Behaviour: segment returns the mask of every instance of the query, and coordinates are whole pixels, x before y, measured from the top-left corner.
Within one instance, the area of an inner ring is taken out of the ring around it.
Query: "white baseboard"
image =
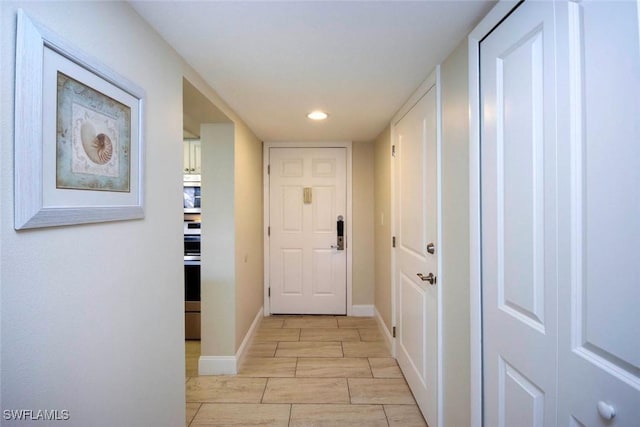
[[[388,329],[380,314],[376,308],[374,308],[375,312],[375,318],[379,326],[383,333],[387,347],[391,353],[394,358],[396,355],[395,343],[395,339],[392,334]]]
[[[240,365],[246,356],[247,349],[263,317],[263,308],[261,307],[252,323],[235,355],[231,356],[200,356],[198,366],[198,375],[232,375],[237,374]]]
[[[257,313],[254,319],[241,344],[236,353],[237,368],[239,368],[247,354],[247,351],[256,332],[263,318],[263,306]]]
[[[198,366],[198,375],[232,375],[237,373],[236,360],[236,356],[200,356]]]
[[[351,315],[355,317],[373,317],[374,315],[374,306],[372,305],[352,305]]]

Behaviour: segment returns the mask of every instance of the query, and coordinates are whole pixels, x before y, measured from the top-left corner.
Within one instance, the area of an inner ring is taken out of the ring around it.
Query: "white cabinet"
[[[184,169],[184,174],[201,174],[201,142],[198,140],[185,140],[183,147]]]

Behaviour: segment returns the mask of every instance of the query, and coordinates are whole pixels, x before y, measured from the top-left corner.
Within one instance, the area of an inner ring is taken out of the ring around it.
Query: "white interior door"
[[[560,210],[561,226],[561,276],[559,323],[559,391],[562,404],[559,408],[558,425],[579,426],[640,426],[640,36],[639,7],[636,1],[618,2],[584,1],[561,5],[568,24],[569,54],[559,55],[569,79],[564,96],[571,99],[562,122],[570,124],[567,141],[563,146],[561,167],[563,182]]]
[[[556,153],[554,11],[552,2],[525,2],[490,34],[481,44],[481,195],[484,425],[489,426],[555,426],[557,362],[557,288]]]
[[[640,426],[640,255],[640,35],[640,10],[638,2],[581,1],[577,2],[525,2],[481,43],[481,157],[484,421],[485,425],[604,426]]]
[[[346,216],[346,148],[269,148],[269,192],[270,196],[269,207],[270,311],[274,314],[346,314],[346,247],[348,240],[346,222],[350,220]],[[343,216],[344,248],[337,249],[338,216]]]
[[[395,258],[397,349],[397,359],[427,423],[431,426],[437,426],[438,340],[437,246],[437,207],[437,105],[436,88],[435,83],[422,98],[395,126],[394,198],[396,243]]]

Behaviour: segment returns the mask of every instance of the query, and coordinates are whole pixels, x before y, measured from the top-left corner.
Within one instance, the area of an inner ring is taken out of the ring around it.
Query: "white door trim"
[[[437,167],[437,237],[438,245],[442,248],[442,165],[441,156],[442,150],[441,146],[442,136],[442,111],[440,73],[440,64],[434,69],[394,116],[391,122],[391,142],[393,146],[397,138],[397,126],[400,121],[426,94],[432,87],[436,87],[436,101],[437,157],[436,161]],[[442,260],[442,252],[437,249],[437,270],[438,274],[437,299],[437,401],[437,427],[443,427],[443,342],[442,329],[442,284],[447,281],[443,275]],[[391,256],[391,266],[392,316],[393,328],[398,324],[397,297],[396,268],[397,264],[396,253],[392,249]],[[390,170],[391,178],[391,236],[397,236],[396,224],[397,212],[396,201],[395,163],[393,157],[390,157],[391,166]],[[393,337],[392,346],[392,356],[397,357],[397,340]]]
[[[469,256],[470,290],[470,374],[471,400],[470,417],[471,427],[481,427],[483,423],[482,394],[482,334],[481,267],[480,180],[480,64],[479,50],[481,40],[493,30],[517,5],[519,1],[500,1],[482,20],[468,36],[469,93],[469,214],[470,252]]]
[[[346,292],[347,298],[346,305],[348,317],[352,315],[352,242],[353,238],[352,227],[353,222],[352,207],[352,141],[327,141],[325,142],[263,142],[263,222],[264,228],[263,232],[264,250],[264,315],[269,317],[270,313],[269,286],[270,288],[270,261],[268,228],[269,222],[269,200],[270,200],[268,167],[269,163],[269,149],[278,147],[291,148],[345,148],[347,157],[346,162],[347,171],[346,172],[346,218],[346,254],[347,258],[346,275]]]

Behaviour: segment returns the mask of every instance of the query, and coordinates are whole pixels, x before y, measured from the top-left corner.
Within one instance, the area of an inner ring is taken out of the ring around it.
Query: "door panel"
[[[498,243],[498,283],[499,305],[502,310],[539,329],[544,330],[544,261],[543,257],[544,231],[543,211],[544,205],[543,159],[544,133],[542,120],[543,96],[542,83],[543,79],[542,28],[536,28],[497,58],[496,71],[498,81],[496,89],[497,115],[502,117],[502,123],[497,125],[497,169],[496,183],[498,187],[497,211]]]
[[[568,148],[564,152],[564,194],[561,212],[564,225],[562,239],[562,279],[568,286],[561,288],[560,301],[569,309],[561,312],[559,368],[560,376],[560,393],[568,403],[560,408],[559,421],[573,420],[579,425],[597,426],[601,425],[634,426],[640,422],[640,313],[637,306],[640,299],[640,146],[640,49],[639,8],[637,2],[619,2],[607,3],[586,1],[578,3],[569,3],[562,11],[568,22],[567,33],[571,49],[563,64],[568,70],[568,86],[570,134]],[[598,412],[599,402],[612,406],[616,414],[610,422]]]
[[[426,296],[424,288],[415,283],[415,279],[402,274],[401,278],[400,287],[401,324],[406,325],[418,325],[419,327],[410,328],[406,327],[401,328],[401,335],[400,340],[403,344],[403,349],[406,353],[408,362],[411,364],[411,368],[418,374],[418,378],[424,383],[425,377],[425,365],[426,343],[425,324],[426,314],[424,309]],[[426,388],[426,383],[422,385]]]
[[[527,2],[522,5],[481,43],[482,126],[481,145],[483,336],[485,425],[508,427],[514,425],[553,425],[555,420],[556,388],[556,277],[555,162],[555,114],[554,27],[553,4],[544,2]]]
[[[420,279],[418,273],[426,276],[430,273],[437,276],[437,255],[427,252],[427,243],[433,243],[437,248],[437,108],[436,87],[434,84],[423,97],[395,126],[396,158],[394,168],[395,179],[394,204],[396,211],[395,233],[397,238],[396,259],[397,308],[398,346],[397,359],[427,423],[431,426],[437,426],[438,346],[438,295],[436,286]]]
[[[499,418],[503,426],[514,426],[523,427],[527,426],[536,427],[543,427],[545,406],[544,401],[544,392],[540,389],[530,380],[519,371],[501,358],[499,365],[499,399],[503,404],[500,409],[500,413]]]
[[[269,153],[270,170],[269,181],[270,196],[269,207],[270,234],[269,243],[270,252],[269,281],[271,290],[270,313],[295,314],[346,314],[346,250],[339,251],[333,248],[337,240],[336,220],[339,215],[346,216],[346,150],[342,148],[270,148]]]

